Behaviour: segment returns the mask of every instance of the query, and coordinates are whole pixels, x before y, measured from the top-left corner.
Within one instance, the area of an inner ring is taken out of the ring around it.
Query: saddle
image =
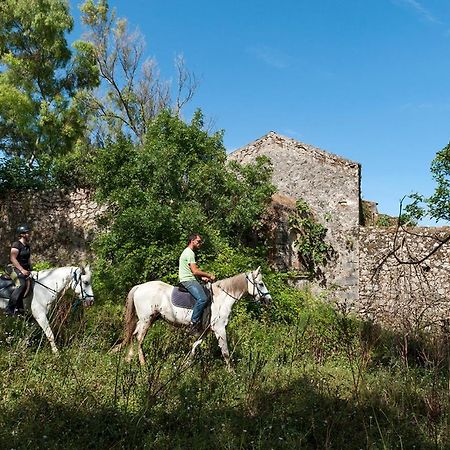
[[[14,291],[17,287],[17,280],[14,280],[11,276],[7,274],[0,275],[0,298],[9,299]],[[26,297],[32,292],[34,284],[32,279],[26,288],[23,297],[24,298]]]
[[[7,275],[3,275],[1,276],[0,277],[0,297],[9,299],[16,287],[15,282]]]
[[[184,286],[180,283],[178,286],[174,286],[171,297],[171,301],[173,305],[180,308],[189,309],[193,309],[196,301],[194,297],[188,292]],[[208,298],[208,301],[211,301],[211,294],[209,289],[204,284],[202,286]]]

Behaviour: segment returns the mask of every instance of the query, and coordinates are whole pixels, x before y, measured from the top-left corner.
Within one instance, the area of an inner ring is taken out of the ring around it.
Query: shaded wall
[[[78,190],[74,192],[54,191],[39,192],[9,193],[0,197],[0,262],[3,267],[8,261],[11,242],[16,239],[15,230],[20,223],[28,223],[33,229],[31,245],[32,249],[33,261],[47,261],[55,265],[65,265],[74,264],[90,258],[90,252],[89,247],[95,235],[96,229],[96,218],[100,211],[90,192],[85,190]]]

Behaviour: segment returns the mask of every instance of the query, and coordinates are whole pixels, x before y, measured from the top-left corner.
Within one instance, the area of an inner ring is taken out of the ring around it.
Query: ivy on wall
[[[321,274],[320,266],[324,265],[331,255],[333,250],[331,245],[325,241],[327,229],[315,219],[309,206],[303,199],[296,200],[296,209],[294,213],[290,215],[289,220],[290,229],[297,235],[294,245],[298,253],[299,259],[303,267],[308,273],[311,278],[318,278]]]

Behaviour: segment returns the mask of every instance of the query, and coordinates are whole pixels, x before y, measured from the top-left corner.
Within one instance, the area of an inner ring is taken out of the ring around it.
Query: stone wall
[[[267,210],[263,221],[265,233],[267,233],[270,244],[269,251],[269,262],[274,269],[279,271],[302,270],[297,251],[295,248],[294,243],[297,237],[295,233],[290,229],[289,222],[290,216],[296,212],[296,202],[292,197],[284,196],[277,193],[272,196],[272,201]]]
[[[354,306],[357,313],[361,316],[403,331],[420,330],[445,326],[450,316],[450,298],[449,291],[450,269],[450,245],[439,246],[439,242],[450,235],[450,227],[434,228],[420,227],[397,231],[396,227],[386,228],[360,227],[359,259],[360,263],[359,286],[359,300]],[[428,259],[422,260],[434,250],[436,251]]]
[[[269,157],[273,166],[273,181],[281,194],[296,199],[302,198],[313,210],[317,218],[328,230],[326,239],[333,246],[334,256],[323,270],[326,276],[325,286],[336,290],[338,297],[351,301],[357,300],[358,294],[358,233],[360,213],[360,165],[314,147],[271,132],[260,139],[232,153],[229,157],[243,163],[251,162],[258,156],[263,155]]]
[[[78,263],[89,258],[89,246],[95,234],[96,228],[96,216],[102,212],[97,204],[93,201],[91,193],[85,190],[78,190],[74,192],[53,191],[45,192],[10,193],[6,196],[0,196],[0,263],[2,267],[8,262],[10,245],[15,238],[15,230],[20,223],[27,223],[33,228],[32,241],[33,262],[46,261],[56,265],[65,265]]]
[[[243,163],[251,162],[259,155],[266,155],[271,159],[274,171],[272,180],[279,190],[266,214],[266,228],[271,239],[270,258],[273,265],[280,270],[303,270],[294,244],[296,237],[289,226],[289,217],[295,211],[296,199],[303,198],[313,210],[316,217],[328,230],[326,240],[334,247],[334,256],[323,269],[325,276],[325,287],[350,308],[361,316],[400,330],[424,329],[448,324],[450,312],[450,245],[445,245],[419,264],[407,264],[414,260],[420,260],[438,245],[436,238],[443,239],[450,234],[450,228],[418,228],[397,232],[395,227],[387,228],[360,225],[377,223],[378,214],[375,202],[360,202],[360,165],[313,147],[270,132],[264,137],[228,156]],[[20,223],[29,223],[33,229],[33,261],[47,261],[57,265],[74,264],[90,258],[90,245],[96,233],[96,219],[102,212],[89,191],[79,190],[75,192],[12,193],[0,198],[0,265],[6,264],[16,228]]]

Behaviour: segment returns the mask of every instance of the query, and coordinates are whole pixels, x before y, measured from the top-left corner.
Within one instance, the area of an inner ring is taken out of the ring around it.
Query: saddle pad
[[[195,299],[191,295],[189,292],[184,292],[180,291],[178,287],[174,287],[172,293],[171,300],[173,305],[177,307],[188,309],[193,309],[193,308],[195,304]]]

